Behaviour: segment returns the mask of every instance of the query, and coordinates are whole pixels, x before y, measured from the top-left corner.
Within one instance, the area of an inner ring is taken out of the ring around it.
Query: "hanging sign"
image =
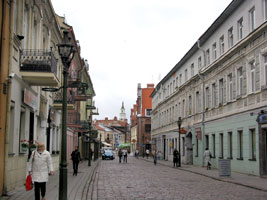
[[[199,128],[195,128],[195,131],[197,135],[197,139],[200,140],[202,139],[202,136],[201,127],[197,127]]]

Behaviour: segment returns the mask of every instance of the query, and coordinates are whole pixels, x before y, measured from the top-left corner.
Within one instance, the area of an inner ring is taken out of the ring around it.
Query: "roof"
[[[225,21],[244,1],[245,0],[233,0],[221,14],[212,24],[200,37],[198,40],[199,41],[199,45],[202,46],[209,38],[214,32],[216,30],[222,25]],[[194,54],[199,50],[198,46],[198,42],[196,41],[194,45],[191,48],[184,56],[171,70],[157,85],[151,95],[152,98],[163,83],[164,84],[186,61],[190,59],[190,57]]]

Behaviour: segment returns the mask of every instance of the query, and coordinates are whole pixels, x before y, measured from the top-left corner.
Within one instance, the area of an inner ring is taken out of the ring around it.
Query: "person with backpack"
[[[207,170],[210,170],[211,168],[211,160],[212,156],[210,151],[209,151],[207,147],[204,152],[204,157],[205,165],[207,166]]]

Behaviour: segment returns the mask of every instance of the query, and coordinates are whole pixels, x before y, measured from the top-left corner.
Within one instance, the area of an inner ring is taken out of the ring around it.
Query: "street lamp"
[[[67,189],[68,185],[67,178],[68,174],[67,173],[67,151],[67,145],[66,128],[67,106],[67,100],[68,74],[68,70],[75,53],[74,46],[71,42],[71,38],[68,35],[69,31],[63,31],[63,39],[62,43],[57,45],[58,47],[58,51],[62,61],[63,65],[63,84],[62,88],[63,88],[62,110],[62,124],[61,145],[61,155],[60,164],[59,185],[59,200],[67,200]]]
[[[181,135],[180,131],[182,123],[182,121],[181,117],[179,117],[177,122],[178,124],[179,139],[179,167],[181,167],[181,150],[180,137],[180,133]]]

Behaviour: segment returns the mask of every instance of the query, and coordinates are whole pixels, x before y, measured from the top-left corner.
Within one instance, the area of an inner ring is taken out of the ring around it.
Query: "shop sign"
[[[34,93],[29,90],[28,90],[25,88],[24,90],[23,101],[25,104],[31,107],[35,110],[36,110],[37,106],[37,97]]]
[[[197,135],[197,139],[200,140],[202,139],[202,136],[201,127],[197,127],[199,128],[195,128],[195,131]]]

